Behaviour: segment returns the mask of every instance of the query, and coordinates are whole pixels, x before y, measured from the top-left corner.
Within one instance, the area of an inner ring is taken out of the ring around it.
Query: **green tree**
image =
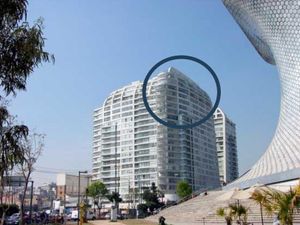
[[[113,203],[114,201],[116,204],[117,205],[121,202],[123,201],[118,192],[113,192],[111,193],[106,195],[106,197],[109,201]]]
[[[6,0],[0,2],[0,87],[1,91],[0,102],[0,156],[1,160],[0,171],[0,203],[3,203],[2,199],[5,182],[4,177],[8,175],[9,171],[12,171],[15,165],[23,162],[24,158],[22,148],[22,143],[28,134],[28,128],[24,125],[16,125],[4,102],[4,98],[12,93],[15,97],[17,90],[25,90],[27,78],[37,66],[44,62],[54,61],[54,56],[44,51],[45,39],[43,35],[43,24],[41,18],[31,26],[26,20],[27,10],[27,0]],[[2,217],[1,224],[3,224],[6,211],[4,210]]]
[[[229,204],[228,208],[229,207],[230,208],[232,215],[235,218],[233,219],[237,219],[243,224],[247,224],[247,220],[248,214],[249,209],[244,206],[243,205],[239,203],[234,203],[236,204]]]
[[[251,198],[258,204],[259,204],[260,208],[260,213],[261,221],[262,225],[264,225],[263,209],[263,207],[261,206],[265,205],[267,200],[265,195],[260,191],[259,190],[255,190],[252,194]]]
[[[156,209],[160,208],[163,204],[163,203],[159,201],[159,197],[162,193],[159,191],[155,185],[155,183],[152,183],[150,188],[145,190],[142,196],[142,197],[145,202],[145,206],[146,204],[150,211],[151,212],[153,212],[155,208]]]
[[[44,52],[45,39],[43,36],[43,26],[42,19],[38,19],[36,23],[31,26],[29,24],[26,20],[27,10],[27,0],[7,0],[3,1],[0,1],[0,73],[0,83],[6,94],[12,93],[15,95],[17,90],[26,90],[26,82],[28,77],[33,71],[33,70],[43,62],[54,61],[54,56],[45,51]]]
[[[0,107],[0,156],[1,160],[0,167],[0,204],[3,205],[3,200],[4,188],[8,179],[7,179],[9,172],[13,170],[16,164],[22,164],[25,159],[24,154],[22,142],[23,144],[28,134],[28,128],[23,125],[17,125],[13,124],[13,120],[11,116],[5,107]],[[7,208],[3,208],[1,223],[3,225],[5,216],[7,211],[9,211],[9,207],[5,207]]]
[[[179,181],[176,186],[176,192],[179,197],[182,198],[186,197],[192,194],[192,188],[188,182],[184,180],[180,181]]]
[[[226,207],[222,207],[217,209],[216,214],[217,215],[224,218],[225,220],[227,225],[231,225],[233,220],[238,218],[242,225],[243,224],[247,224],[247,218],[249,209],[244,206],[240,204],[234,203],[236,204],[230,204]]]
[[[139,218],[143,218],[147,216],[148,215],[147,208],[148,210],[148,206],[146,204],[142,203],[137,205],[137,209],[139,213],[139,215],[138,213]]]
[[[101,215],[101,211],[103,198],[104,199],[108,193],[108,191],[104,183],[103,183],[99,181],[95,181],[88,186],[87,191],[87,195],[92,198],[93,198],[94,206],[94,213],[96,214],[95,204],[97,206],[99,214],[100,217]]]
[[[112,203],[113,203],[113,206],[116,207],[118,213],[119,209],[119,203],[120,203],[124,200],[119,196],[121,195],[117,192],[114,192],[107,194],[106,198]]]
[[[300,186],[299,188],[299,185],[294,188],[292,190],[292,188],[287,192],[282,192],[274,189],[268,188],[257,190],[253,193],[251,198],[257,202],[260,203],[261,196],[263,196],[265,200],[261,203],[263,208],[265,209],[266,213],[270,215],[277,214],[282,225],[293,225],[293,217],[294,209],[299,206]]]
[[[218,208],[216,212],[217,215],[224,218],[225,220],[227,225],[231,225],[232,223],[233,218],[233,214],[232,209],[227,207],[222,207],[224,208],[220,207],[222,208]]]

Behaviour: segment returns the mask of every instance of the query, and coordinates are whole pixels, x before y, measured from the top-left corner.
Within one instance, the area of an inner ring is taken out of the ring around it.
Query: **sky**
[[[55,55],[55,64],[44,64],[35,70],[28,80],[26,91],[20,91],[10,104],[11,113],[18,115],[18,120],[26,124],[37,132],[45,134],[45,148],[38,162],[34,177],[39,183],[55,181],[55,172],[75,172],[86,169],[91,170],[92,144],[92,115],[95,108],[100,107],[104,100],[112,91],[137,80],[143,80],[152,66],[164,58],[174,55],[188,55],[196,57],[208,63],[218,75],[222,90],[220,106],[237,127],[237,139],[240,175],[249,169],[261,156],[270,142],[275,131],[279,113],[280,99],[280,90],[278,74],[276,67],[265,62],[258,54],[224,6],[221,0],[138,0],[87,0],[29,0],[28,19],[30,23],[40,17],[44,17],[44,34],[46,38],[46,50]],[[216,91],[214,83],[207,71],[194,63],[181,61],[170,64],[189,76],[210,94],[213,102]],[[166,64],[161,70],[167,69]]]

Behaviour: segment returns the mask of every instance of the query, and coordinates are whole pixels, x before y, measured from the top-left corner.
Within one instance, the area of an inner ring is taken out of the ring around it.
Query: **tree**
[[[119,207],[119,203],[123,201],[123,199],[121,198],[119,193],[117,192],[113,192],[109,194],[107,194],[106,198],[112,203],[114,204],[114,207],[116,207],[118,213]]]
[[[94,213],[96,214],[95,204],[97,206],[99,214],[99,217],[101,217],[102,200],[107,196],[108,192],[107,188],[106,188],[105,184],[99,181],[95,181],[88,186],[87,191],[87,195],[90,197],[92,197],[94,205]]]
[[[243,224],[247,224],[247,220],[248,214],[249,209],[244,206],[243,205],[238,203],[238,204],[236,203],[234,204],[229,204],[228,208],[229,207],[231,209],[232,215],[234,219],[238,219]]]
[[[148,211],[146,210],[148,210],[148,206],[146,204],[142,203],[140,204],[138,204],[137,207],[138,213],[139,211],[138,216],[139,218],[143,218],[147,216],[148,215]]]
[[[226,207],[222,207],[217,209],[216,214],[219,216],[224,218],[226,222],[227,225],[231,225],[233,220],[239,218],[237,219],[241,220],[242,224],[247,224],[247,218],[249,209],[244,206],[240,204],[236,204],[230,204]],[[241,218],[243,219],[240,219]]]
[[[160,193],[155,185],[155,183],[152,183],[150,188],[145,190],[142,196],[142,197],[145,202],[145,203],[149,209],[151,213],[156,209],[160,208],[163,204],[163,203],[159,201],[159,195],[161,195],[161,191]]]
[[[186,197],[192,194],[192,188],[188,182],[184,180],[180,181],[179,181],[176,186],[176,192],[179,197],[182,198]]]
[[[32,26],[26,21],[27,9],[27,0],[6,0],[0,2],[0,86],[6,96],[0,96],[0,155],[1,159],[0,170],[0,203],[2,203],[2,199],[4,187],[4,176],[7,176],[8,172],[13,170],[14,166],[23,162],[24,158],[22,154],[22,149],[21,144],[28,135],[28,128],[24,125],[15,124],[5,104],[3,104],[4,97],[12,94],[15,96],[17,90],[25,90],[27,78],[37,66],[44,62],[54,62],[54,56],[44,51],[45,39],[43,36],[43,24],[41,18]],[[4,223],[5,210],[0,224]]]
[[[260,208],[260,212],[261,220],[262,225],[264,225],[263,211],[262,206],[265,205],[267,200],[265,195],[260,191],[258,189],[256,190],[252,193],[251,199],[255,200],[258,205],[259,203]]]
[[[26,90],[26,82],[28,77],[33,70],[43,62],[47,62],[54,61],[54,56],[45,51],[44,52],[45,39],[43,36],[43,26],[42,19],[40,19],[32,26],[26,21],[27,13],[27,0],[7,0],[3,1],[0,1],[0,73],[0,84],[7,95],[11,93],[15,95],[17,90]]]
[[[1,106],[0,109],[0,156],[1,160],[0,167],[0,185],[1,183],[0,192],[0,204],[3,205],[3,194],[5,185],[5,177],[8,177],[9,171],[13,170],[16,164],[23,163],[25,159],[24,156],[22,143],[25,141],[28,134],[28,128],[23,125],[15,125],[13,118],[9,113],[5,106]],[[6,212],[10,208],[8,207],[3,210],[1,224],[3,225]]]
[[[28,184],[30,180],[31,175],[34,170],[34,166],[37,160],[41,154],[44,146],[44,135],[33,133],[35,134],[29,135],[29,137],[24,142],[22,148],[23,148],[23,152],[24,160],[19,165],[19,169],[24,179],[24,186],[23,193],[21,198],[20,217],[20,224],[23,224],[24,205],[26,196],[26,193],[28,188]]]
[[[227,207],[221,208],[223,207],[219,208],[218,208],[216,212],[217,215],[224,218],[225,220],[227,225],[231,225],[232,223],[233,217],[233,213],[231,208]]]
[[[253,193],[251,198],[257,202],[261,202],[260,199],[262,195],[264,199],[265,200],[261,203],[267,214],[277,214],[279,218],[281,224],[286,225],[292,225],[293,223],[293,213],[295,208],[300,206],[299,205],[300,188],[298,184],[295,188],[291,188],[288,192],[282,192],[274,189],[268,188],[257,190]]]
[[[109,201],[113,203],[115,202],[117,206],[120,202],[121,202],[123,201],[118,192],[112,192],[111,194],[107,194],[106,197]]]

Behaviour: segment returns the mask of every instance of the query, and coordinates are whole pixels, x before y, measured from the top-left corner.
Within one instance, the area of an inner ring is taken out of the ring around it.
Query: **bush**
[[[192,194],[192,188],[188,182],[184,180],[180,181],[179,181],[176,186],[176,192],[179,197],[182,198],[186,197]]]
[[[139,204],[137,207],[137,209],[139,213],[139,217],[144,217],[148,216],[148,206],[145,204]]]

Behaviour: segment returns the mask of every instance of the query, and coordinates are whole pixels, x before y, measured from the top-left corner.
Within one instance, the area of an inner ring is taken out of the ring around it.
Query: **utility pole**
[[[85,174],[89,171],[79,171],[78,174],[78,214],[77,212],[78,216],[77,225],[79,225],[80,215],[80,199],[81,195],[80,188],[80,176],[82,173],[86,173]]]
[[[89,177],[87,180],[87,186],[86,191],[85,195],[86,193],[85,200],[85,205],[86,203],[88,208],[89,203],[88,205],[89,201],[88,203],[88,193],[89,181]],[[85,218],[87,218],[87,209],[85,212]]]
[[[67,187],[65,183],[64,188],[64,210],[66,207],[66,193]]]
[[[77,225],[79,225],[80,215],[80,176],[81,172],[79,170],[78,181],[78,200],[77,209],[78,213],[77,211],[77,218],[78,216],[77,221]]]

